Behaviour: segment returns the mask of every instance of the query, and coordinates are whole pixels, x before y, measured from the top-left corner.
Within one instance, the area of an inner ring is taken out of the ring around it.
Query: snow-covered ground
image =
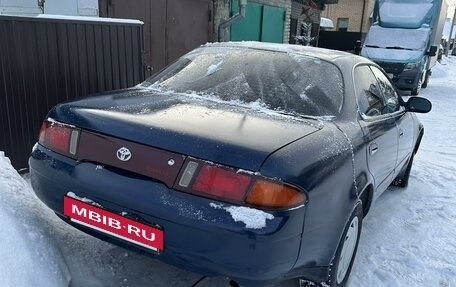
[[[349,287],[380,286],[414,286],[419,287],[438,286],[445,287],[456,286],[456,67],[456,57],[450,57],[435,68],[429,86],[419,94],[433,102],[433,112],[419,116],[425,127],[425,135],[419,152],[416,157],[409,187],[405,189],[390,189],[375,202],[370,213],[364,220],[361,240]],[[71,279],[71,286],[148,286],[161,287],[170,286],[227,287],[229,282],[224,278],[204,278],[200,275],[184,271],[161,263],[146,256],[133,253],[91,237],[62,222],[35,197],[27,180],[19,176],[11,166],[8,159],[0,152],[0,246],[0,286],[67,286]],[[296,281],[286,281],[276,287],[296,286]]]

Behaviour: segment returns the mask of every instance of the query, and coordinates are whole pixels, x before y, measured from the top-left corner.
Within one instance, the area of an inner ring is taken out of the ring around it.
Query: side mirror
[[[408,112],[424,113],[428,113],[432,109],[432,105],[430,101],[424,98],[418,97],[412,97],[405,103],[405,107]]]
[[[438,47],[436,46],[431,46],[429,51],[429,55],[432,57],[437,55]]]

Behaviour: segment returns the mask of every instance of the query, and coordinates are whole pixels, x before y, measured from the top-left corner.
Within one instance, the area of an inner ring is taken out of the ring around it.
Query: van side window
[[[366,116],[371,117],[380,116],[385,107],[385,102],[381,92],[378,86],[378,82],[376,78],[368,66],[360,66],[355,68],[354,74],[356,94],[358,105],[359,111]]]

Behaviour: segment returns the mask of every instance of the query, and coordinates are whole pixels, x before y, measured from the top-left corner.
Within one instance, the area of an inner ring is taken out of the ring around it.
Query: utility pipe
[[[366,0],[363,0],[362,16],[361,17],[360,32],[359,30],[360,34],[360,39],[362,38],[363,28],[364,21],[366,9]]]
[[[239,12],[237,13],[227,20],[219,24],[218,33],[219,42],[223,42],[227,41],[226,36],[226,29],[245,18],[246,14],[246,12],[247,0],[239,0]]]

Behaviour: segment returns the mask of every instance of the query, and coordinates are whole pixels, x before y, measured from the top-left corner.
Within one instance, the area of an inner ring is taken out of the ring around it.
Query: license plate
[[[387,73],[388,77],[391,79],[395,78],[394,77],[394,74],[390,73]]]
[[[95,206],[88,204],[76,199],[64,195],[64,215],[69,217],[71,221],[96,230],[101,232],[124,240],[154,251],[158,252],[163,249],[164,241],[164,232],[159,229],[136,221]]]

